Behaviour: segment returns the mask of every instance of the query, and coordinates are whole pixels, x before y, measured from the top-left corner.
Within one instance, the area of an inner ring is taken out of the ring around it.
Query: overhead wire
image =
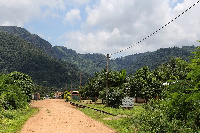
[[[164,28],[170,24],[178,18],[188,11],[193,7],[200,2],[200,0],[198,0],[198,1],[184,11],[173,19],[167,23],[157,30],[152,33],[141,40],[130,46],[122,50],[118,51],[114,53],[111,53],[110,56],[115,55],[122,52],[127,50],[131,48],[145,40],[154,35]]]
[[[173,22],[182,15],[188,11],[193,7],[200,2],[200,0],[197,1],[197,2],[188,8],[180,14],[170,21],[164,25],[160,28],[149,35],[145,37],[141,40],[130,46],[126,48],[121,50],[114,53],[111,53],[110,56],[115,55],[117,54],[125,51],[132,48],[133,47],[138,44],[140,44],[145,40],[149,38],[154,35],[167,26]],[[97,64],[94,65],[94,67],[101,67],[100,65],[104,62],[106,61],[102,59],[103,60],[99,60]],[[76,59],[76,57],[72,55],[70,56],[75,59]],[[118,59],[116,58],[112,58],[112,60]],[[122,59],[122,56],[121,58],[117,57],[120,59]],[[128,66],[131,67],[132,67],[132,65]]]

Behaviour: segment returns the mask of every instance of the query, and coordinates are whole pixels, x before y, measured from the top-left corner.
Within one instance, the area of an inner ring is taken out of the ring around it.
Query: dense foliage
[[[119,106],[121,103],[122,98],[125,96],[123,92],[126,91],[126,88],[124,88],[124,83],[126,83],[126,70],[116,71],[112,71],[111,69],[108,74],[108,81],[109,85],[108,94],[108,105],[114,107],[119,107]],[[105,69],[98,73],[96,71],[95,76],[95,78],[90,79],[89,83],[84,86],[80,92],[84,98],[88,97],[95,98],[99,98],[106,99],[105,87],[106,85],[106,71]]]
[[[108,74],[109,89],[108,96],[108,105],[117,108],[121,105],[121,101],[125,96],[145,98],[147,104],[144,107],[145,109],[142,114],[136,116],[132,119],[127,118],[127,123],[132,123],[134,128],[139,132],[198,132],[200,128],[200,49],[198,46],[196,52],[194,46],[190,46],[180,48],[176,47],[170,48],[162,48],[154,52],[148,52],[141,54],[130,55],[122,58],[115,59],[110,61],[110,67],[111,69]],[[44,86],[50,86],[63,87],[67,84],[79,85],[79,79],[80,69],[90,74],[97,70],[94,76],[80,91],[80,92],[85,99],[89,97],[95,99],[100,98],[105,99],[106,74],[106,70],[102,70],[106,65],[106,59],[104,55],[98,54],[79,54],[72,50],[62,47],[57,46],[53,47],[46,41],[40,38],[39,36],[30,34],[30,33],[22,28],[14,27],[0,27],[0,72],[5,74],[0,75],[0,111],[10,109],[17,109],[26,106],[30,99],[30,94],[33,90],[33,82],[25,73],[31,76],[34,82]],[[45,87],[35,85],[37,89],[36,90],[45,96],[49,92],[49,96],[55,88]],[[85,72],[82,76],[83,85],[88,77]],[[188,62],[190,56],[194,54],[196,55]],[[65,99],[69,98],[68,93],[65,93]],[[15,72],[9,73],[16,70],[24,73]],[[191,55],[190,51],[195,51]],[[126,74],[132,74],[127,76]]]
[[[101,71],[102,68],[105,68],[106,60],[105,56],[101,54],[80,54],[75,52],[77,51],[72,50],[62,46],[54,46],[52,49],[51,53],[50,55],[65,62],[69,62],[76,65],[79,69],[90,75],[92,75],[95,73],[93,72],[97,72]]]
[[[129,77],[130,78],[129,83],[130,90],[129,95],[132,97],[136,97],[136,103],[137,101],[137,97],[143,98],[147,101],[152,98],[157,99],[155,98],[160,97],[161,93],[163,87],[162,82],[159,78],[156,71],[151,72],[147,66],[146,66],[136,71],[136,73],[134,75]]]
[[[12,132],[18,132],[22,127],[26,120],[35,112],[37,112],[37,109],[31,108],[29,105],[30,102],[32,97],[32,93],[33,93],[35,89],[34,84],[31,78],[27,75],[26,74],[15,71],[8,74],[0,74],[0,132],[5,132],[3,133]]]
[[[154,70],[158,67],[164,63],[168,62],[172,57],[175,58],[179,58],[179,57],[186,61],[190,61],[190,56],[194,55],[191,52],[195,51],[195,46],[184,46],[181,48],[175,47],[165,48],[161,48],[153,52],[137,53],[139,54],[130,55],[120,58],[114,59],[116,60],[111,60],[111,63],[114,62],[118,65],[116,66],[111,64],[110,67],[111,65],[111,69],[116,70],[126,69],[127,70],[127,74],[132,74],[136,72],[138,70],[145,66],[148,66],[150,70]],[[113,69],[116,68],[117,66],[117,69]]]
[[[106,67],[106,59],[105,55],[99,54],[80,54],[75,51],[62,46],[53,46],[47,41],[41,38],[37,35],[32,34],[26,30],[26,29],[14,26],[0,26],[0,31],[2,31],[0,40],[1,44],[0,51],[1,52],[0,59],[0,64],[1,72],[5,73],[13,71],[19,71],[27,74],[31,76],[35,83],[39,84],[44,86],[43,82],[50,87],[64,87],[66,84],[70,86],[71,82],[75,86],[79,85],[78,78],[81,70],[82,72],[82,84],[84,85],[88,79],[88,75],[94,76],[94,72],[99,72]],[[175,58],[180,57],[184,60],[189,61],[189,56],[193,55],[189,52],[196,50],[194,46],[184,46],[181,48],[176,47],[168,48],[162,48],[156,51],[152,52],[139,53],[137,54],[127,56],[113,60],[110,60],[109,67],[114,71],[119,71],[123,69],[126,69],[127,74],[132,74],[144,66],[148,66],[151,71],[155,69],[162,64],[168,61],[173,57]]]
[[[0,132],[3,133],[16,133],[20,132],[21,129],[25,123],[28,119],[29,118],[33,116],[33,114],[38,112],[38,109],[29,107],[25,107],[27,108],[22,108],[15,110],[0,110]]]
[[[3,31],[7,33],[11,34],[15,36],[17,36],[23,39],[24,40],[25,40],[38,47],[47,53],[50,53],[52,49],[52,45],[47,41],[41,38],[37,35],[36,34],[32,34],[25,29],[20,27],[12,26],[0,26],[0,31]]]
[[[71,92],[66,91],[63,93],[65,101],[67,102],[71,100]]]
[[[36,46],[24,40],[17,36],[14,36],[4,32],[0,32],[0,72],[3,73],[9,73],[12,71],[17,71],[25,73],[32,77],[33,81],[38,84],[40,85],[54,87],[62,87],[66,86],[66,82],[69,86],[72,82],[73,86],[75,86],[79,85],[79,77],[80,71],[75,65],[57,60],[51,57],[46,53]],[[87,74],[82,74],[82,78],[84,79],[82,81],[84,85],[84,83],[88,77]]]
[[[190,68],[188,64],[188,63],[179,58],[175,59],[173,58],[168,62],[163,64],[159,67],[156,69],[152,71],[146,66],[136,71],[136,73],[128,76],[126,76],[126,70],[118,71],[114,71],[110,70],[108,74],[108,79],[109,87],[108,91],[109,91],[108,95],[109,101],[109,106],[115,107],[119,107],[121,103],[121,99],[125,97],[126,96],[134,97],[139,98],[144,98],[147,102],[151,99],[157,99],[162,97],[163,93],[162,93],[165,86],[163,85],[169,80],[178,80],[185,79],[187,75],[188,72],[192,70]],[[106,95],[105,96],[106,76],[106,70],[104,70],[98,73],[95,73],[95,77],[91,79],[90,80],[86,86],[81,90],[81,93],[86,97],[93,97],[93,98],[97,97],[105,99]]]
[[[119,71],[123,69],[127,69],[127,74],[131,74],[136,72],[136,71],[144,66],[148,66],[150,70],[153,70],[164,63],[168,62],[172,57],[177,58],[179,57],[186,61],[189,61],[191,55],[192,56],[191,52],[195,50],[195,46],[184,46],[181,48],[176,47],[166,48],[162,48],[156,51],[152,52],[148,52],[131,55],[130,55],[120,58],[115,59],[110,61],[109,65],[111,69],[115,71]],[[75,51],[65,48],[67,47],[54,46],[52,49],[51,55],[56,58],[60,59],[63,61],[72,63],[77,65],[80,69],[89,74],[92,75],[96,72],[100,72],[102,69],[106,67],[106,59],[105,55],[99,54],[80,54]]]
[[[136,127],[134,128],[140,132],[198,132],[200,129],[200,63],[200,47],[197,47],[197,50],[192,53],[196,55],[188,63],[180,58],[173,58],[169,61],[163,64],[156,69],[152,71],[146,66],[136,71],[136,73],[132,75],[126,76],[125,70],[119,72],[111,70],[108,75],[109,83],[109,106],[114,107],[119,107],[121,103],[120,99],[126,96],[145,98],[147,103],[144,107],[145,109],[142,114],[136,116],[132,119],[128,120]],[[105,70],[100,73],[95,73],[95,78],[91,79],[87,86],[85,86],[81,93],[92,97],[101,96],[103,93],[105,99],[105,84],[106,72]]]
[[[147,132],[199,132],[200,130],[200,77],[200,47],[198,47],[196,52],[193,52],[197,55],[191,61],[190,63],[182,62],[184,61],[179,60],[179,66],[175,65],[177,67],[171,68],[173,67],[169,67],[174,70],[170,74],[171,80],[168,80],[169,85],[163,89],[162,94],[163,92],[162,99],[158,100],[152,100],[149,104],[145,106],[146,110],[143,114],[137,117],[134,121],[134,123],[138,123],[140,126],[140,131]],[[169,74],[166,70],[164,75]]]
[[[0,76],[0,108],[9,109],[14,109],[21,108],[27,105],[30,101],[32,97],[32,93],[34,89],[33,83],[30,77],[29,76],[22,73],[16,72],[11,72],[11,73],[6,75],[4,74]]]

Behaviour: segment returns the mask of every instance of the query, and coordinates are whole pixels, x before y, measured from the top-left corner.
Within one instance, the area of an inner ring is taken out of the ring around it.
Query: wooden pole
[[[80,91],[81,89],[81,72],[80,74]]]
[[[80,91],[81,89],[81,72],[80,74]],[[81,93],[80,95],[80,103],[81,101]]]
[[[71,82],[71,92],[72,90],[72,80]]]
[[[107,66],[106,79],[106,106],[108,106],[108,79],[109,65],[109,54],[107,54]]]

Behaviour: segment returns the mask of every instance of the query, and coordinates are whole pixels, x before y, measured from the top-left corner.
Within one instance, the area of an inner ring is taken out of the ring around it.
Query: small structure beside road
[[[55,92],[54,96],[55,94],[55,99],[61,99],[63,97],[61,97],[63,93],[64,92],[57,92],[59,91]]]
[[[32,99],[35,100],[40,100],[40,94],[36,92],[37,93],[33,93],[32,95]]]

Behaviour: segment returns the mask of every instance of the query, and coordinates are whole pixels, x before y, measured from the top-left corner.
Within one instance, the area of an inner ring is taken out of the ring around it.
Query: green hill
[[[76,69],[77,72],[80,71],[89,75],[94,75],[95,70],[96,71],[100,71],[105,68],[106,68],[106,59],[105,55],[101,54],[93,53],[95,54],[82,54],[78,53],[75,51],[62,46],[53,46],[47,41],[41,38],[37,35],[32,34],[25,29],[23,28],[12,26],[0,26],[0,31],[3,31],[13,35],[21,39],[21,40],[25,40],[26,42],[32,44],[46,56],[38,57],[38,63],[40,64],[40,58],[47,58],[56,62],[58,62],[53,65],[58,64],[67,69]],[[153,70],[162,64],[174,57],[175,58],[179,57],[184,59],[185,60],[189,61],[189,57],[193,54],[190,53],[195,50],[195,46],[185,46],[181,48],[176,47],[166,48],[161,48],[156,51],[152,52],[148,52],[131,55],[126,56],[121,58],[118,58],[114,60],[111,59],[109,63],[109,69],[116,70],[120,70],[125,69],[127,70],[127,74],[130,74],[136,72],[136,71],[144,66],[149,66],[149,68]],[[86,81],[88,76],[87,75],[85,79],[84,78],[82,79]],[[45,72],[45,70],[41,68],[41,71]],[[34,69],[30,72],[34,73]],[[71,68],[67,67],[67,65],[72,67]],[[40,65],[39,65],[36,67],[40,67]],[[67,75],[70,76],[71,74]],[[38,83],[40,80],[39,78]]]
[[[52,48],[52,52],[51,54],[52,56],[61,60],[65,62],[69,62],[78,66],[79,68],[80,69],[86,73],[93,75],[95,71],[99,71],[106,67],[106,57],[104,55],[100,54],[80,54],[75,52],[77,51],[72,50],[62,46],[55,46]]]
[[[161,48],[156,51],[152,52],[148,52],[131,55],[120,58],[113,60],[111,60],[117,64],[118,64],[118,71],[121,67],[121,69],[126,69],[128,74],[135,73],[136,71],[144,66],[147,66],[152,70],[156,69],[159,66],[164,63],[168,61],[172,58],[177,58],[179,57],[183,59],[184,60],[189,61],[191,56],[194,54],[190,53],[196,50],[196,47],[194,46],[184,46],[181,48],[177,47],[165,48]],[[111,67],[112,69],[112,66]]]
[[[81,70],[86,73],[93,75],[95,71],[99,71],[106,67],[106,59],[104,55],[100,54],[80,54],[75,51],[71,49],[67,49],[66,47],[60,46],[53,46],[47,41],[39,37],[38,35],[32,34],[25,29],[20,27],[12,26],[0,26],[0,30],[13,35],[13,36],[17,36],[24,40],[25,40],[36,46],[44,51],[50,56],[54,57],[56,59],[61,60],[65,62],[71,63],[75,65]]]
[[[181,48],[177,47],[165,48],[161,48],[156,51],[150,52],[141,53],[132,55],[130,55],[120,58],[114,59],[109,61],[109,69],[116,70],[121,71],[119,70],[125,69],[127,70],[127,74],[135,73],[136,71],[144,66],[149,66],[150,69],[153,70],[162,64],[168,61],[172,58],[177,58],[179,57],[187,61],[191,60],[190,59],[190,56],[192,56],[191,52],[195,50],[196,46],[184,46]],[[107,60],[105,56],[101,54],[80,54],[75,51],[62,46],[54,46],[52,52],[53,50],[54,54],[53,57],[57,58],[63,61],[68,62],[75,64],[83,71],[91,75],[93,75],[95,71],[99,71],[106,67],[106,64]]]
[[[20,27],[12,26],[0,26],[0,31],[3,31],[7,33],[11,34],[15,36],[17,36],[29,42],[34,45],[43,50],[47,53],[49,54],[52,48],[52,45],[47,41],[43,39],[37,35],[36,34],[32,34],[25,29]]]
[[[73,86],[78,85],[79,85],[79,79],[80,71],[77,66],[70,63],[64,62],[57,60],[50,56],[45,52],[36,46],[25,40],[24,40],[18,36],[14,36],[10,34],[1,31],[0,34],[0,72],[3,73],[7,73],[13,71],[17,71],[22,72],[31,76],[34,82],[41,85],[49,86],[62,87],[66,86],[66,82],[69,86],[72,82]],[[83,78],[82,83],[86,82],[87,76],[87,74],[83,74]]]

